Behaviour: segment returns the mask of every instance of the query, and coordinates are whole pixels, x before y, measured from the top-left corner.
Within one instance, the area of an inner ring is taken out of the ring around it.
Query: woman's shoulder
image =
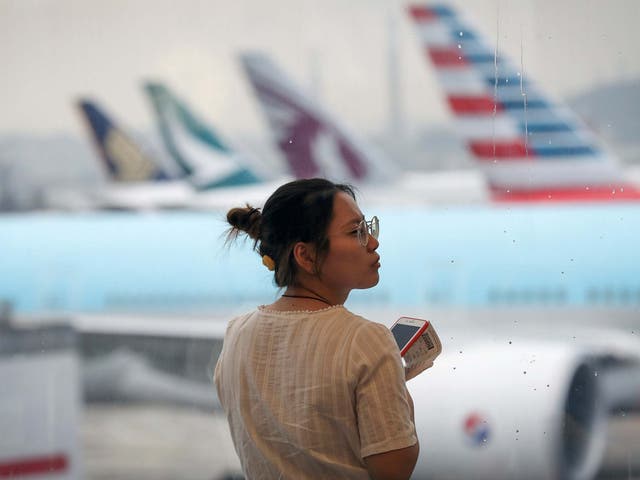
[[[227,323],[227,332],[240,328],[246,324],[253,317],[258,313],[258,310],[254,310],[234,317]]]
[[[361,315],[352,312],[344,308],[344,315],[348,322],[357,332],[358,336],[365,337],[370,336],[392,338],[392,335],[389,329],[383,324],[369,319]]]

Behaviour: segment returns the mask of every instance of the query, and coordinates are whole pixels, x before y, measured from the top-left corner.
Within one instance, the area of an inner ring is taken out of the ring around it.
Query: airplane
[[[50,208],[68,210],[107,209],[116,210],[197,209],[213,209],[227,207],[239,193],[249,198],[262,198],[267,188],[275,188],[268,180],[262,180],[242,165],[240,156],[217,137],[211,128],[196,120],[186,107],[172,97],[166,88],[158,84],[148,84],[147,88],[158,110],[160,127],[168,149],[179,156],[174,164],[178,174],[171,174],[152,159],[92,100],[82,99],[78,105],[97,149],[106,166],[111,181],[102,188],[88,190],[67,188],[47,191],[47,204]]]
[[[455,120],[455,125],[477,167],[484,175],[493,201],[521,202],[540,201],[637,201],[640,197],[638,186],[623,170],[618,160],[569,108],[549,96],[507,58],[491,46],[471,23],[447,4],[417,4],[407,7],[422,48],[436,72],[437,79],[445,94],[447,105]]]
[[[152,106],[160,134],[167,150],[184,176],[189,179],[196,192],[186,203],[186,207],[195,210],[224,210],[236,205],[239,197],[256,204],[263,202],[278,185],[294,178],[287,175],[274,174],[259,166],[259,162],[240,152],[221,136],[214,127],[200,119],[196,114],[165,85],[156,81],[147,81],[144,85],[145,92]]]
[[[448,97],[448,103],[466,140],[469,153],[477,165],[477,169],[439,172],[411,171],[400,172],[385,156],[351,132],[298,86],[263,53],[253,52],[241,54],[241,61],[272,132],[275,144],[296,176],[321,175],[335,180],[351,182],[360,187],[364,196],[374,198],[386,189],[378,188],[383,182],[388,192],[380,202],[417,201],[430,204],[487,202],[638,201],[640,192],[634,180],[626,179],[616,160],[568,109],[554,102],[530,81],[519,76],[519,72],[503,56],[498,59],[499,77],[494,78],[494,54],[473,30],[460,21],[450,7],[440,6],[430,9],[415,5],[410,12],[437,68],[438,78]],[[465,40],[460,40],[460,32],[464,33]]]
[[[46,204],[49,208],[67,210],[109,209],[114,210],[146,210],[160,208],[179,208],[185,205],[193,195],[193,188],[184,180],[168,172],[166,168],[148,154],[119,127],[113,119],[93,99],[83,98],[77,102],[77,106],[108,175],[108,181],[103,185],[87,189],[79,187],[75,188],[53,189],[46,192]]]
[[[431,319],[439,333],[445,350],[432,369],[408,383],[416,404],[416,420],[422,446],[416,478],[447,473],[463,478],[511,478],[516,471],[521,478],[591,478],[600,466],[606,444],[608,412],[620,408],[639,408],[640,325],[637,314],[640,303],[639,258],[636,254],[640,210],[633,204],[610,204],[562,204],[551,210],[546,204],[525,204],[499,209],[491,205],[455,206],[445,209],[381,207],[375,213],[381,218],[381,283],[372,290],[353,292],[346,307],[371,319],[389,325],[401,315]],[[278,297],[270,275],[249,243],[231,248],[225,244],[226,227],[222,215],[208,212],[159,212],[151,216],[125,212],[96,212],[71,216],[60,213],[3,216],[0,220],[3,274],[0,280],[0,298],[12,304],[17,317],[67,317],[83,336],[126,340],[132,337],[167,338],[185,343],[192,337],[219,343],[228,319]],[[126,362],[111,358],[97,370],[106,373],[123,396],[117,373]],[[161,392],[168,391],[164,380],[145,382]]]
[[[77,105],[83,115],[90,135],[108,173],[111,181],[116,182],[136,182],[169,180],[172,176],[156,161],[142,151],[131,138],[126,135],[122,130],[116,127],[113,121],[93,100],[85,98],[79,100]]]
[[[434,204],[471,203],[484,201],[488,199],[483,177],[475,171],[463,170],[442,172],[404,171],[397,166],[378,149],[358,136],[325,109],[310,95],[297,85],[264,53],[255,51],[240,54],[241,63],[272,133],[274,143],[288,164],[291,174],[297,178],[319,176],[353,184],[360,190],[362,197],[383,204],[396,204],[409,203]]]
[[[263,178],[248,167],[251,162],[228,144],[214,128],[200,119],[162,83],[149,81],[144,84],[144,89],[152,105],[162,139],[167,150],[183,173],[199,191],[213,188],[255,184],[261,182]]]

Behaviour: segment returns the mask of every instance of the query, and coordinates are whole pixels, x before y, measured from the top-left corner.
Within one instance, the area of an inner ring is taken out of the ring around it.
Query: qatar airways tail
[[[156,82],[147,82],[144,87],[153,107],[161,135],[165,146],[186,178],[199,190],[207,190],[212,188],[254,184],[261,182],[260,176],[250,169],[245,158],[228,144],[212,127],[206,124],[190,111],[188,107],[165,86]]]
[[[616,160],[576,116],[566,107],[548,96],[516,66],[485,40],[477,31],[450,6],[442,4],[410,5],[409,13],[415,25],[424,53],[435,69],[438,80],[444,91],[448,105],[469,152],[485,176],[492,198],[498,201],[588,201],[640,200],[640,190],[626,180]]]
[[[242,65],[268,121],[277,145],[287,162],[292,175],[298,178],[322,176],[338,181],[361,183],[371,181],[387,181],[395,176],[396,170],[380,153],[360,139],[326,111],[301,88],[296,85],[265,54],[254,52],[241,54]]]
[[[86,123],[97,150],[105,166],[111,180],[117,182],[147,182],[159,180],[168,180],[170,177],[161,166],[154,162],[94,101],[87,99],[81,99],[78,103],[78,107]]]

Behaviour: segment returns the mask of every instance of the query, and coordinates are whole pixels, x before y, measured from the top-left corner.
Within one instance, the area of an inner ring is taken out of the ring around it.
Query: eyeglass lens
[[[378,219],[375,215],[370,221],[363,220],[359,225],[358,234],[358,239],[361,245],[366,246],[369,240],[368,236],[370,235],[377,239],[379,232],[379,223]]]

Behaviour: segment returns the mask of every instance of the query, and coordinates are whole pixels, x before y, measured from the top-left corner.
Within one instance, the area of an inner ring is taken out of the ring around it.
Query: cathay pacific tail
[[[409,6],[409,13],[415,25],[425,55],[434,66],[440,84],[445,92],[447,103],[468,150],[484,174],[494,199],[500,201],[599,201],[640,199],[640,190],[624,179],[620,166],[579,119],[567,108],[549,97],[474,29],[451,7],[442,4]]]
[[[197,189],[202,190],[219,187],[253,184],[261,181],[258,175],[249,169],[244,158],[236,151],[230,147],[214,129],[196,117],[183,102],[176,98],[168,88],[160,83],[147,82],[145,88],[156,115],[158,126],[165,146],[185,176]]]

